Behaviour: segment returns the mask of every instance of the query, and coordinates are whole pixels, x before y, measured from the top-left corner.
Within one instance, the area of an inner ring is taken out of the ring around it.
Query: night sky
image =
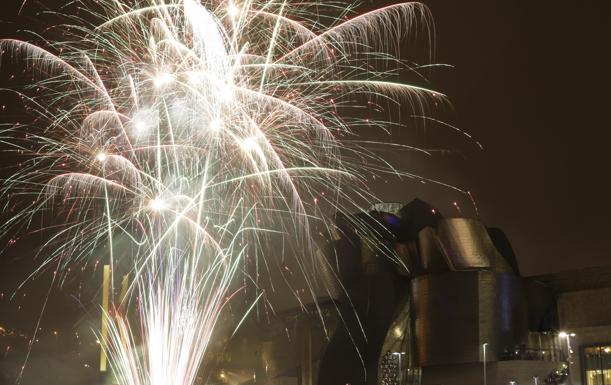
[[[483,150],[453,131],[436,126],[413,128],[408,123],[407,132],[393,132],[393,140],[434,150],[434,156],[426,159],[408,154],[388,154],[403,169],[471,191],[477,205],[479,216],[487,225],[502,228],[507,234],[518,257],[523,275],[530,275],[611,263],[611,238],[608,234],[611,209],[611,191],[608,174],[607,92],[611,85],[607,59],[611,34],[611,6],[605,1],[551,1],[429,0],[424,2],[429,6],[435,20],[436,38],[433,62],[451,65],[427,73],[432,88],[448,95],[454,109],[437,117],[471,134],[484,145]],[[376,181],[371,187],[385,201],[408,201],[417,196],[440,208],[446,217],[478,214],[467,197],[438,185],[389,179]],[[3,0],[3,13],[0,31],[3,37],[15,37],[19,29],[27,27],[39,5],[31,0],[26,6],[23,18],[15,16],[22,0]],[[419,42],[403,47],[402,58],[424,61],[427,47]],[[45,4],[53,6],[64,2],[45,0]],[[371,2],[364,5],[364,9],[371,8]],[[11,265],[3,263],[4,270]]]
[[[453,65],[427,73],[432,88],[448,95],[454,109],[437,117],[466,131],[483,144],[483,150],[451,130],[430,127],[416,130],[418,135],[395,133],[392,140],[432,149],[444,149],[428,159],[390,154],[401,168],[471,191],[479,210],[480,217],[487,225],[502,228],[507,234],[520,261],[522,273],[529,275],[611,263],[611,238],[607,233],[611,208],[607,152],[610,136],[607,132],[608,89],[611,84],[607,61],[611,31],[611,6],[605,1],[549,1],[429,0],[424,2],[429,6],[435,21],[436,39],[433,62]],[[439,207],[446,216],[477,215],[469,199],[442,187],[391,180],[371,185],[383,201],[407,201],[417,196]],[[31,0],[26,6],[24,19],[15,17],[22,0],[4,0],[1,34],[13,38],[40,6]],[[420,51],[429,49],[421,41],[404,46],[402,57],[422,62],[428,60]],[[380,6],[382,2],[369,2],[363,7]],[[45,0],[45,4],[53,6],[64,2]],[[460,213],[452,203],[459,204]]]
[[[611,85],[607,59],[611,34],[611,8],[606,1],[548,1],[430,0],[425,2],[430,8],[435,20],[436,35],[435,62],[454,66],[433,71],[429,76],[433,88],[448,95],[454,110],[443,116],[444,120],[468,132],[484,145],[483,151],[448,130],[429,133],[410,143],[429,148],[442,148],[450,151],[435,153],[433,159],[406,159],[398,162],[402,168],[449,183],[472,192],[482,218],[487,225],[503,228],[511,240],[524,274],[535,274],[611,263],[611,238],[608,234],[611,209],[611,191],[608,179],[608,90]],[[385,184],[373,186],[383,200],[405,201],[417,196],[438,206],[446,216],[461,215],[451,203],[457,201],[465,215],[476,215],[468,200],[442,187],[390,180]],[[24,21],[13,23],[20,0],[10,0],[2,7],[5,13],[2,34],[13,37]],[[410,59],[411,45],[401,55]],[[37,5],[32,1],[27,7],[34,9]]]
[[[608,179],[610,135],[608,131],[609,89],[611,85],[609,68],[609,40],[611,36],[611,3],[604,1],[551,1],[426,0],[435,20],[437,36],[436,63],[452,64],[454,68],[434,72],[431,78],[434,88],[448,95],[454,107],[447,121],[472,134],[484,145],[483,152],[465,145],[463,140],[449,141],[444,148],[462,150],[442,154],[417,166],[426,175],[435,176],[471,192],[476,200],[481,218],[487,225],[503,228],[512,243],[523,274],[529,275],[611,264],[611,241],[609,219],[611,212],[611,184]],[[406,188],[399,193],[395,186],[381,189],[381,196],[390,200],[402,200],[401,196],[418,196],[440,207],[446,216],[459,216],[450,203],[454,199],[462,203],[464,214],[473,215],[473,210],[468,209],[468,201],[437,187],[418,187],[406,182]],[[438,136],[451,136],[445,131]]]
[[[608,123],[610,76],[608,67],[611,32],[611,4],[606,1],[446,1],[430,2],[437,23],[439,61],[456,65],[438,81],[455,105],[458,125],[471,132],[485,144],[485,151],[465,159],[462,185],[472,190],[479,203],[481,216],[487,224],[503,228],[512,242],[524,273],[540,273],[591,266],[611,264],[611,242],[609,219],[611,212],[611,184],[609,180],[609,146],[611,137]]]
[[[611,264],[611,238],[609,234],[611,215],[611,185],[609,177],[608,91],[611,87],[608,54],[611,35],[611,3],[607,1],[529,0],[498,1],[490,0],[426,0],[435,20],[436,36],[434,62],[452,65],[427,72],[431,88],[448,95],[453,107],[440,114],[439,118],[469,133],[483,145],[483,150],[453,130],[434,124],[424,127],[407,124],[404,130],[393,130],[392,140],[433,150],[433,157],[424,157],[406,153],[389,153],[388,158],[401,168],[470,191],[477,205],[477,211],[467,196],[432,183],[378,179],[371,187],[383,201],[406,201],[418,197],[438,207],[446,217],[478,215],[489,226],[502,228],[512,242],[523,276]],[[7,293],[14,289],[36,265],[29,256],[36,241],[23,243],[0,259],[0,289]],[[32,314],[37,314],[49,280],[40,279],[25,291],[31,297],[18,299],[10,308],[23,305],[29,311],[2,314],[0,322],[21,325],[20,330],[32,331]],[[44,344],[51,352],[59,342],[50,332],[55,325],[65,323],[65,318],[83,314],[79,304],[68,290],[51,299],[54,311],[45,318],[47,337]],[[2,0],[0,37],[15,37],[32,19],[15,17],[22,0]],[[407,44],[402,50],[402,58],[425,62],[428,47]],[[89,327],[86,323],[76,323],[70,330],[86,333]],[[32,16],[37,6],[32,0],[23,13]],[[88,354],[95,359],[98,347],[92,345]],[[61,4],[65,1],[45,0],[46,4]],[[48,362],[34,361],[48,368]],[[10,161],[3,155],[0,164]],[[5,79],[0,79],[0,86],[5,87]]]

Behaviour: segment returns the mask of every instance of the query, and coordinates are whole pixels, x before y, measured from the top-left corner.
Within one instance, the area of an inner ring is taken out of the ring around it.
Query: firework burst
[[[266,245],[271,238],[289,239],[297,266],[313,291],[312,267],[307,262],[315,247],[312,228],[328,229],[326,212],[341,210],[354,203],[344,191],[359,191],[366,170],[380,171],[384,165],[374,154],[346,140],[359,127],[385,127],[389,122],[372,119],[367,113],[342,114],[380,102],[407,103],[412,109],[423,110],[429,100],[441,100],[443,96],[427,89],[388,81],[403,64],[392,56],[402,35],[409,33],[417,21],[427,32],[430,22],[426,8],[416,3],[401,3],[359,15],[347,4],[247,0],[243,1],[148,0],[132,5],[116,0],[77,4],[88,11],[86,17],[69,16],[73,21],[66,33],[75,38],[39,45],[13,40],[1,41],[3,57],[24,63],[38,79],[33,89],[20,90],[21,97],[36,120],[22,140],[25,126],[5,127],[3,134],[16,149],[30,155],[19,171],[5,183],[6,195],[32,196],[31,203],[3,226],[3,232],[13,231],[41,214],[61,219],[46,247],[52,250],[43,267],[55,264],[60,273],[76,263],[86,263],[93,250],[104,248],[113,272],[125,267],[133,278],[127,298],[137,298],[139,326],[136,330],[118,303],[108,317],[109,337],[102,342],[119,383],[133,385],[193,384],[222,308],[237,289],[231,287],[238,270],[256,285],[259,274],[250,275],[242,266],[246,259],[274,259]]]

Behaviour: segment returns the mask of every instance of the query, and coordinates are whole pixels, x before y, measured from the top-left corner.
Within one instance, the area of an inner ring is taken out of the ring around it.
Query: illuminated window
[[[586,385],[611,385],[611,344],[606,345],[599,345],[586,347],[583,351],[584,372],[586,381]]]

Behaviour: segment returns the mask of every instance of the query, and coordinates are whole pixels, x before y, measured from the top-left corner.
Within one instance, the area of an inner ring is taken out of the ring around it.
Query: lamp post
[[[484,343],[482,344],[483,358],[483,384],[486,385],[487,385],[486,365],[486,348],[488,344],[489,343]]]
[[[570,339],[571,337],[575,337],[577,335],[574,333],[570,333],[562,331],[558,333],[558,337],[566,340],[567,351],[568,371],[568,385],[572,385],[571,373],[572,355],[571,357],[572,351],[570,343]]]

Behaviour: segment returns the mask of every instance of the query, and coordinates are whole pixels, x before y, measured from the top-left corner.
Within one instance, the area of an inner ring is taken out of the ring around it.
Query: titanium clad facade
[[[487,360],[497,361],[505,350],[514,348],[527,334],[527,320],[522,285],[519,278],[511,274],[486,271],[463,271],[421,276],[411,280],[411,290],[414,318],[415,345],[417,350],[417,361],[420,366],[448,365],[477,362],[481,361],[481,344],[488,342]]]
[[[416,352],[418,366],[426,366],[473,362],[479,359],[478,350],[473,348],[473,341],[479,341],[478,334],[478,316],[477,295],[478,289],[477,272],[447,273],[422,276],[415,278],[411,281],[411,294]]]
[[[488,236],[485,227],[479,222],[471,219],[461,218],[454,218],[450,219],[441,220],[437,228],[437,236],[441,247],[440,248],[445,255],[452,270],[476,269],[489,269],[491,266],[491,257],[497,252]]]

